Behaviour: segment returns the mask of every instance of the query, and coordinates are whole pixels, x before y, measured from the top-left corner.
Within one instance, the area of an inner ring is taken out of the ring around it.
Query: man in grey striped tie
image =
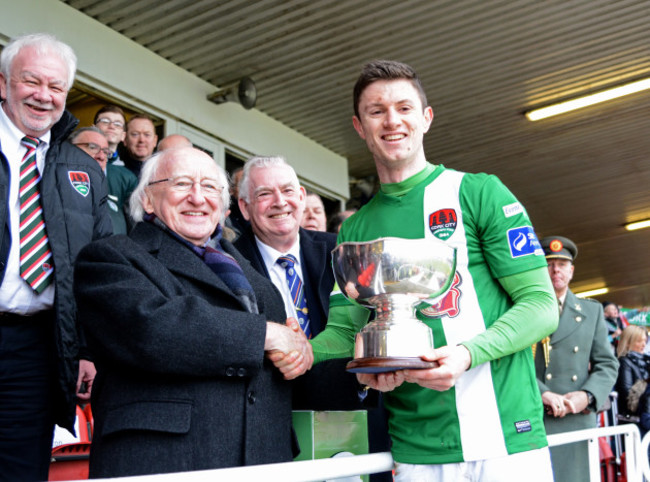
[[[95,370],[79,339],[72,288],[72,266],[78,252],[88,242],[111,234],[111,223],[106,204],[106,185],[99,165],[81,150],[64,141],[78,122],[65,108],[67,94],[73,82],[76,68],[76,56],[70,47],[47,34],[33,34],[14,39],[4,48],[0,57],[0,94],[3,99],[0,110],[0,480],[47,480],[54,424],[73,430],[76,399],[88,400]]]

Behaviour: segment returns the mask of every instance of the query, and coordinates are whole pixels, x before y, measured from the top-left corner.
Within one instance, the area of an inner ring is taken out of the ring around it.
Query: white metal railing
[[[650,444],[650,432],[643,437],[641,444],[640,451],[638,455],[639,459],[641,462],[641,467],[645,480],[650,481],[650,467],[648,453],[648,448]]]
[[[612,426],[547,435],[549,446],[557,446],[569,443],[586,440],[588,444],[589,468],[590,480],[594,482],[601,481],[598,437],[624,435],[626,454],[625,461],[626,465],[627,479],[630,482],[642,482],[642,472],[638,461],[643,459],[647,463],[647,455],[643,458],[641,451],[641,442],[639,428],[633,424],[624,424],[620,425]]]
[[[393,469],[393,459],[389,452],[284,463],[189,472],[182,473],[182,480],[189,482],[230,482],[246,480],[262,480],[270,482],[314,482],[387,471]],[[586,440],[588,444],[590,480],[594,482],[600,481],[600,466],[598,437],[623,435],[625,440],[627,481],[632,482],[642,482],[642,473],[646,480],[650,482],[650,466],[648,460],[647,451],[650,444],[650,432],[641,442],[639,428],[633,423],[550,435],[548,437],[549,447]],[[100,480],[119,480],[119,482],[170,482],[179,480],[179,473],[164,474]]]

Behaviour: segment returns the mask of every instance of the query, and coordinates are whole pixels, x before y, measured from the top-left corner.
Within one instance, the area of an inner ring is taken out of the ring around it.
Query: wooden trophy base
[[[354,359],[346,365],[346,370],[353,373],[380,373],[396,371],[406,369],[428,369],[438,367],[438,362],[427,362],[418,357],[367,357],[363,358]]]

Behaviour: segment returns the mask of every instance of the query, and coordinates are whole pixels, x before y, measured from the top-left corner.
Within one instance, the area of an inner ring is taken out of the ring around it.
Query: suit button
[[[571,378],[571,380],[575,382],[575,381],[579,380],[578,379],[577,375],[573,375]]]
[[[548,346],[549,351],[553,349],[553,346],[551,345]]]
[[[579,347],[577,346],[575,346],[573,350],[575,354],[576,353],[579,351]]]
[[[237,375],[238,377],[242,377],[246,376],[246,372],[247,373],[245,368],[239,368],[237,371]]]
[[[249,404],[254,404],[256,401],[256,396],[254,392],[252,391],[248,393],[247,398]]]
[[[582,317],[580,316],[576,316],[575,320],[577,321],[575,322],[580,322],[582,321]]]
[[[225,372],[226,376],[231,377],[235,374],[235,369],[232,367],[228,367]]]
[[[546,378],[547,380],[551,380],[552,379],[552,375],[553,374],[550,373],[546,374]]]

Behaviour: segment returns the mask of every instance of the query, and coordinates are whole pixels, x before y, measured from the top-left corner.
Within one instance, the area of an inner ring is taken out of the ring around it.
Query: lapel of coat
[[[583,325],[586,317],[579,299],[569,290],[568,290],[561,316],[560,317],[558,328],[551,336],[551,343],[555,343],[564,339],[572,334]]]
[[[266,266],[259,250],[251,227],[250,226],[235,240],[234,245],[241,255],[250,262],[250,264],[256,271],[269,279],[271,278],[266,268]]]
[[[323,275],[327,258],[327,246],[325,242],[316,239],[312,236],[310,231],[300,228],[300,251],[303,270],[303,275],[306,279],[305,283],[307,292],[307,299],[308,305],[317,305],[315,306],[309,306],[310,314],[310,320],[312,323],[312,333],[315,335],[322,331],[326,316],[326,307],[329,302],[329,289],[325,294],[322,289]],[[325,301],[322,296],[326,297]]]

